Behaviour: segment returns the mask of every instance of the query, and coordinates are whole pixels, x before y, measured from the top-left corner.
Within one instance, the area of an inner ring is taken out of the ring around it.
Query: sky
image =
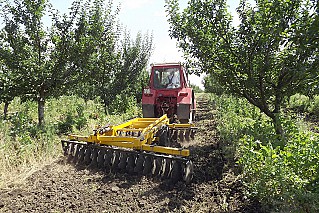
[[[138,32],[145,34],[153,34],[153,39],[154,49],[149,63],[176,62],[183,62],[182,52],[176,47],[176,40],[169,37],[169,26],[165,11],[165,0],[113,0],[114,8],[120,4],[121,9],[118,16],[120,23],[131,33],[131,38],[135,38]],[[50,0],[50,1],[54,8],[58,10],[62,13],[68,13],[73,0]],[[237,25],[239,20],[235,10],[238,5],[240,0],[228,0],[229,7],[230,11],[234,18],[234,24]],[[199,77],[192,74],[189,79],[191,83],[199,86],[203,89],[202,79],[203,75]],[[186,8],[188,0],[179,0],[180,8]]]

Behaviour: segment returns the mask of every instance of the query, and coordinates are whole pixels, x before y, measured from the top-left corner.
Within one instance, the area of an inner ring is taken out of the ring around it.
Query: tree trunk
[[[4,107],[4,120],[6,120],[8,111],[9,103],[10,102],[6,101]]]
[[[39,126],[43,126],[45,122],[44,117],[44,113],[45,99],[45,95],[44,88],[45,87],[41,86],[39,95],[38,104],[38,124]]]
[[[276,134],[282,137],[284,136],[284,131],[283,133],[282,125],[281,123],[279,114],[275,113],[273,117],[271,117],[273,121],[274,126]]]
[[[282,127],[282,125],[280,119],[280,106],[278,101],[277,104],[275,108],[275,113],[274,111],[270,111],[269,108],[265,102],[263,102],[261,103],[256,101],[246,94],[243,94],[244,97],[252,104],[257,107],[270,118],[271,118],[274,125],[274,127],[276,134],[280,136],[282,138],[284,137],[284,133]],[[240,92],[239,94],[241,95]]]
[[[108,115],[109,111],[108,113],[108,108],[109,102],[105,99],[103,100],[104,104],[104,109],[105,115]]]

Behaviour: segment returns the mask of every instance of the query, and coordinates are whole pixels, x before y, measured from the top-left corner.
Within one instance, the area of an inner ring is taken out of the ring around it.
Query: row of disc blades
[[[66,156],[68,156],[68,160],[76,164],[82,164],[87,165],[92,168],[98,168],[110,172],[126,172],[130,174],[145,175],[149,175],[166,179],[171,179],[174,183],[183,179],[187,184],[190,183],[193,175],[193,164],[191,161],[184,158],[180,158],[171,156],[166,156],[153,153],[140,152],[136,151],[113,148],[104,146],[81,143],[73,141],[62,141],[62,147]]]

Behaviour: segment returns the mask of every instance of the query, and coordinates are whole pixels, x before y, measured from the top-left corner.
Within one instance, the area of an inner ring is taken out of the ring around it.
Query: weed
[[[211,99],[216,104],[218,129],[222,140],[229,144],[232,148],[228,154],[232,154],[233,156],[241,166],[244,178],[244,182],[248,189],[250,195],[258,198],[262,201],[264,205],[271,205],[271,208],[280,211],[298,211],[317,212],[319,209],[319,167],[318,163],[319,157],[319,135],[309,131],[301,120],[292,119],[289,114],[285,114],[282,119],[283,128],[286,133],[285,139],[279,139],[273,130],[272,122],[257,109],[251,105],[245,100],[230,96],[225,95],[219,96],[211,95]],[[308,109],[309,103],[309,98],[301,95],[296,95],[290,100],[290,105],[301,111]]]
[[[10,115],[7,120],[1,120],[0,125],[0,186],[7,183],[17,178],[11,174],[18,174],[28,170],[36,164],[42,165],[46,162],[56,158],[61,155],[62,151],[60,147],[60,141],[66,134],[73,133],[86,135],[91,133],[95,125],[104,125],[108,123],[117,124],[135,116],[139,113],[138,107],[132,101],[129,109],[124,113],[120,115],[105,115],[103,106],[99,99],[86,101],[75,96],[61,96],[60,98],[47,100],[45,118],[46,123],[44,127],[37,126],[37,106],[36,102],[29,101],[22,103],[19,98],[14,99],[9,108]]]
[[[307,111],[310,104],[309,96],[308,98],[307,96],[297,93],[289,98],[289,108],[290,108],[297,111],[298,112],[305,112]]]
[[[319,95],[315,95],[312,100],[310,104],[309,111],[311,113],[318,116],[319,114]]]

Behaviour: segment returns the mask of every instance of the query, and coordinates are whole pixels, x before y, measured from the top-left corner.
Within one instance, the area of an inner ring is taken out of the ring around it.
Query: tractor
[[[181,63],[166,63],[162,64],[152,64],[149,85],[143,90],[142,103],[142,107],[143,117],[148,118],[160,117],[166,113],[169,118],[171,123],[193,123],[195,116],[196,104],[194,92],[192,88],[190,87],[188,79],[188,75],[185,69]]]
[[[164,64],[152,64],[149,85],[143,89],[142,106],[143,118],[136,118],[119,125],[96,126],[92,134],[85,136],[73,134],[68,135],[68,139],[61,141],[63,150],[69,161],[75,164],[84,164],[90,167],[96,167],[109,172],[125,171],[131,174],[151,176],[169,179],[175,182],[183,180],[187,183],[191,182],[193,175],[193,162],[189,159],[190,151],[177,142],[178,138],[182,141],[187,140],[194,137],[196,128],[193,123],[195,116],[196,103],[193,90],[190,88],[185,69],[180,63],[168,63]]]

